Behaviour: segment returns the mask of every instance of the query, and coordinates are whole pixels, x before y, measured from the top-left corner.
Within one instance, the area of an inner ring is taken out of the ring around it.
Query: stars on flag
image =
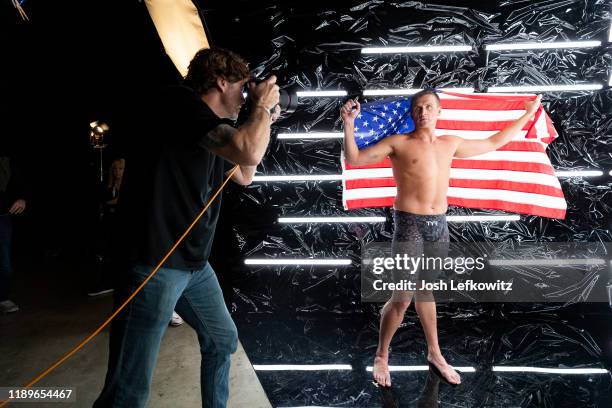
[[[409,112],[410,97],[397,97],[390,100],[376,101],[369,103],[362,104],[360,113],[355,122],[356,129],[360,129],[363,131],[357,134],[356,141],[359,148],[371,145],[392,134],[410,132],[414,127]]]

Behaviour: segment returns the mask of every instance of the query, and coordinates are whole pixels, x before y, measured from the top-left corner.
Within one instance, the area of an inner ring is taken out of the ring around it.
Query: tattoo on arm
[[[203,145],[208,148],[219,148],[227,146],[233,137],[237,130],[231,126],[226,124],[220,124],[206,134],[202,140]]]

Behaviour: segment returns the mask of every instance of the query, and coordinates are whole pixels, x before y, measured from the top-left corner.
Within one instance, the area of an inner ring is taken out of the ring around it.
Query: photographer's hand
[[[249,82],[249,96],[252,101],[252,108],[248,119],[236,129],[227,124],[221,124],[208,132],[207,139],[216,143],[207,147],[212,148],[215,153],[240,166],[258,166],[267,148],[270,138],[270,126],[272,121],[276,119],[271,111],[278,105],[280,96],[279,88],[276,84],[276,77],[272,76],[266,80],[258,84],[254,82]],[[216,141],[225,141],[222,145]]]
[[[276,76],[272,75],[267,79],[258,84],[252,81],[249,85],[249,94],[253,101],[254,106],[261,106],[269,112],[279,103],[280,93],[279,85],[276,85]]]

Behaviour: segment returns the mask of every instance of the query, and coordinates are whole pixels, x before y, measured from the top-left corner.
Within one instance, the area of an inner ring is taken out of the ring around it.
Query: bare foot
[[[461,379],[458,373],[449,365],[441,354],[428,354],[427,360],[437,368],[444,379],[450,384],[457,385],[461,383]]]
[[[377,384],[382,385],[380,386],[390,387],[391,383],[390,374],[388,366],[388,357],[376,356],[374,360],[373,369],[373,376]]]

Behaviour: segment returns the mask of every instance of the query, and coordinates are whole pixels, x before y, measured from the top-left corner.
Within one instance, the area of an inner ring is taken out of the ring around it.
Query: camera
[[[279,92],[280,94],[278,106],[280,107],[283,114],[290,114],[294,113],[298,105],[298,99],[296,89],[296,87],[290,86],[279,86],[280,88]],[[270,76],[263,78],[253,78],[248,82],[258,84],[266,80]]]

